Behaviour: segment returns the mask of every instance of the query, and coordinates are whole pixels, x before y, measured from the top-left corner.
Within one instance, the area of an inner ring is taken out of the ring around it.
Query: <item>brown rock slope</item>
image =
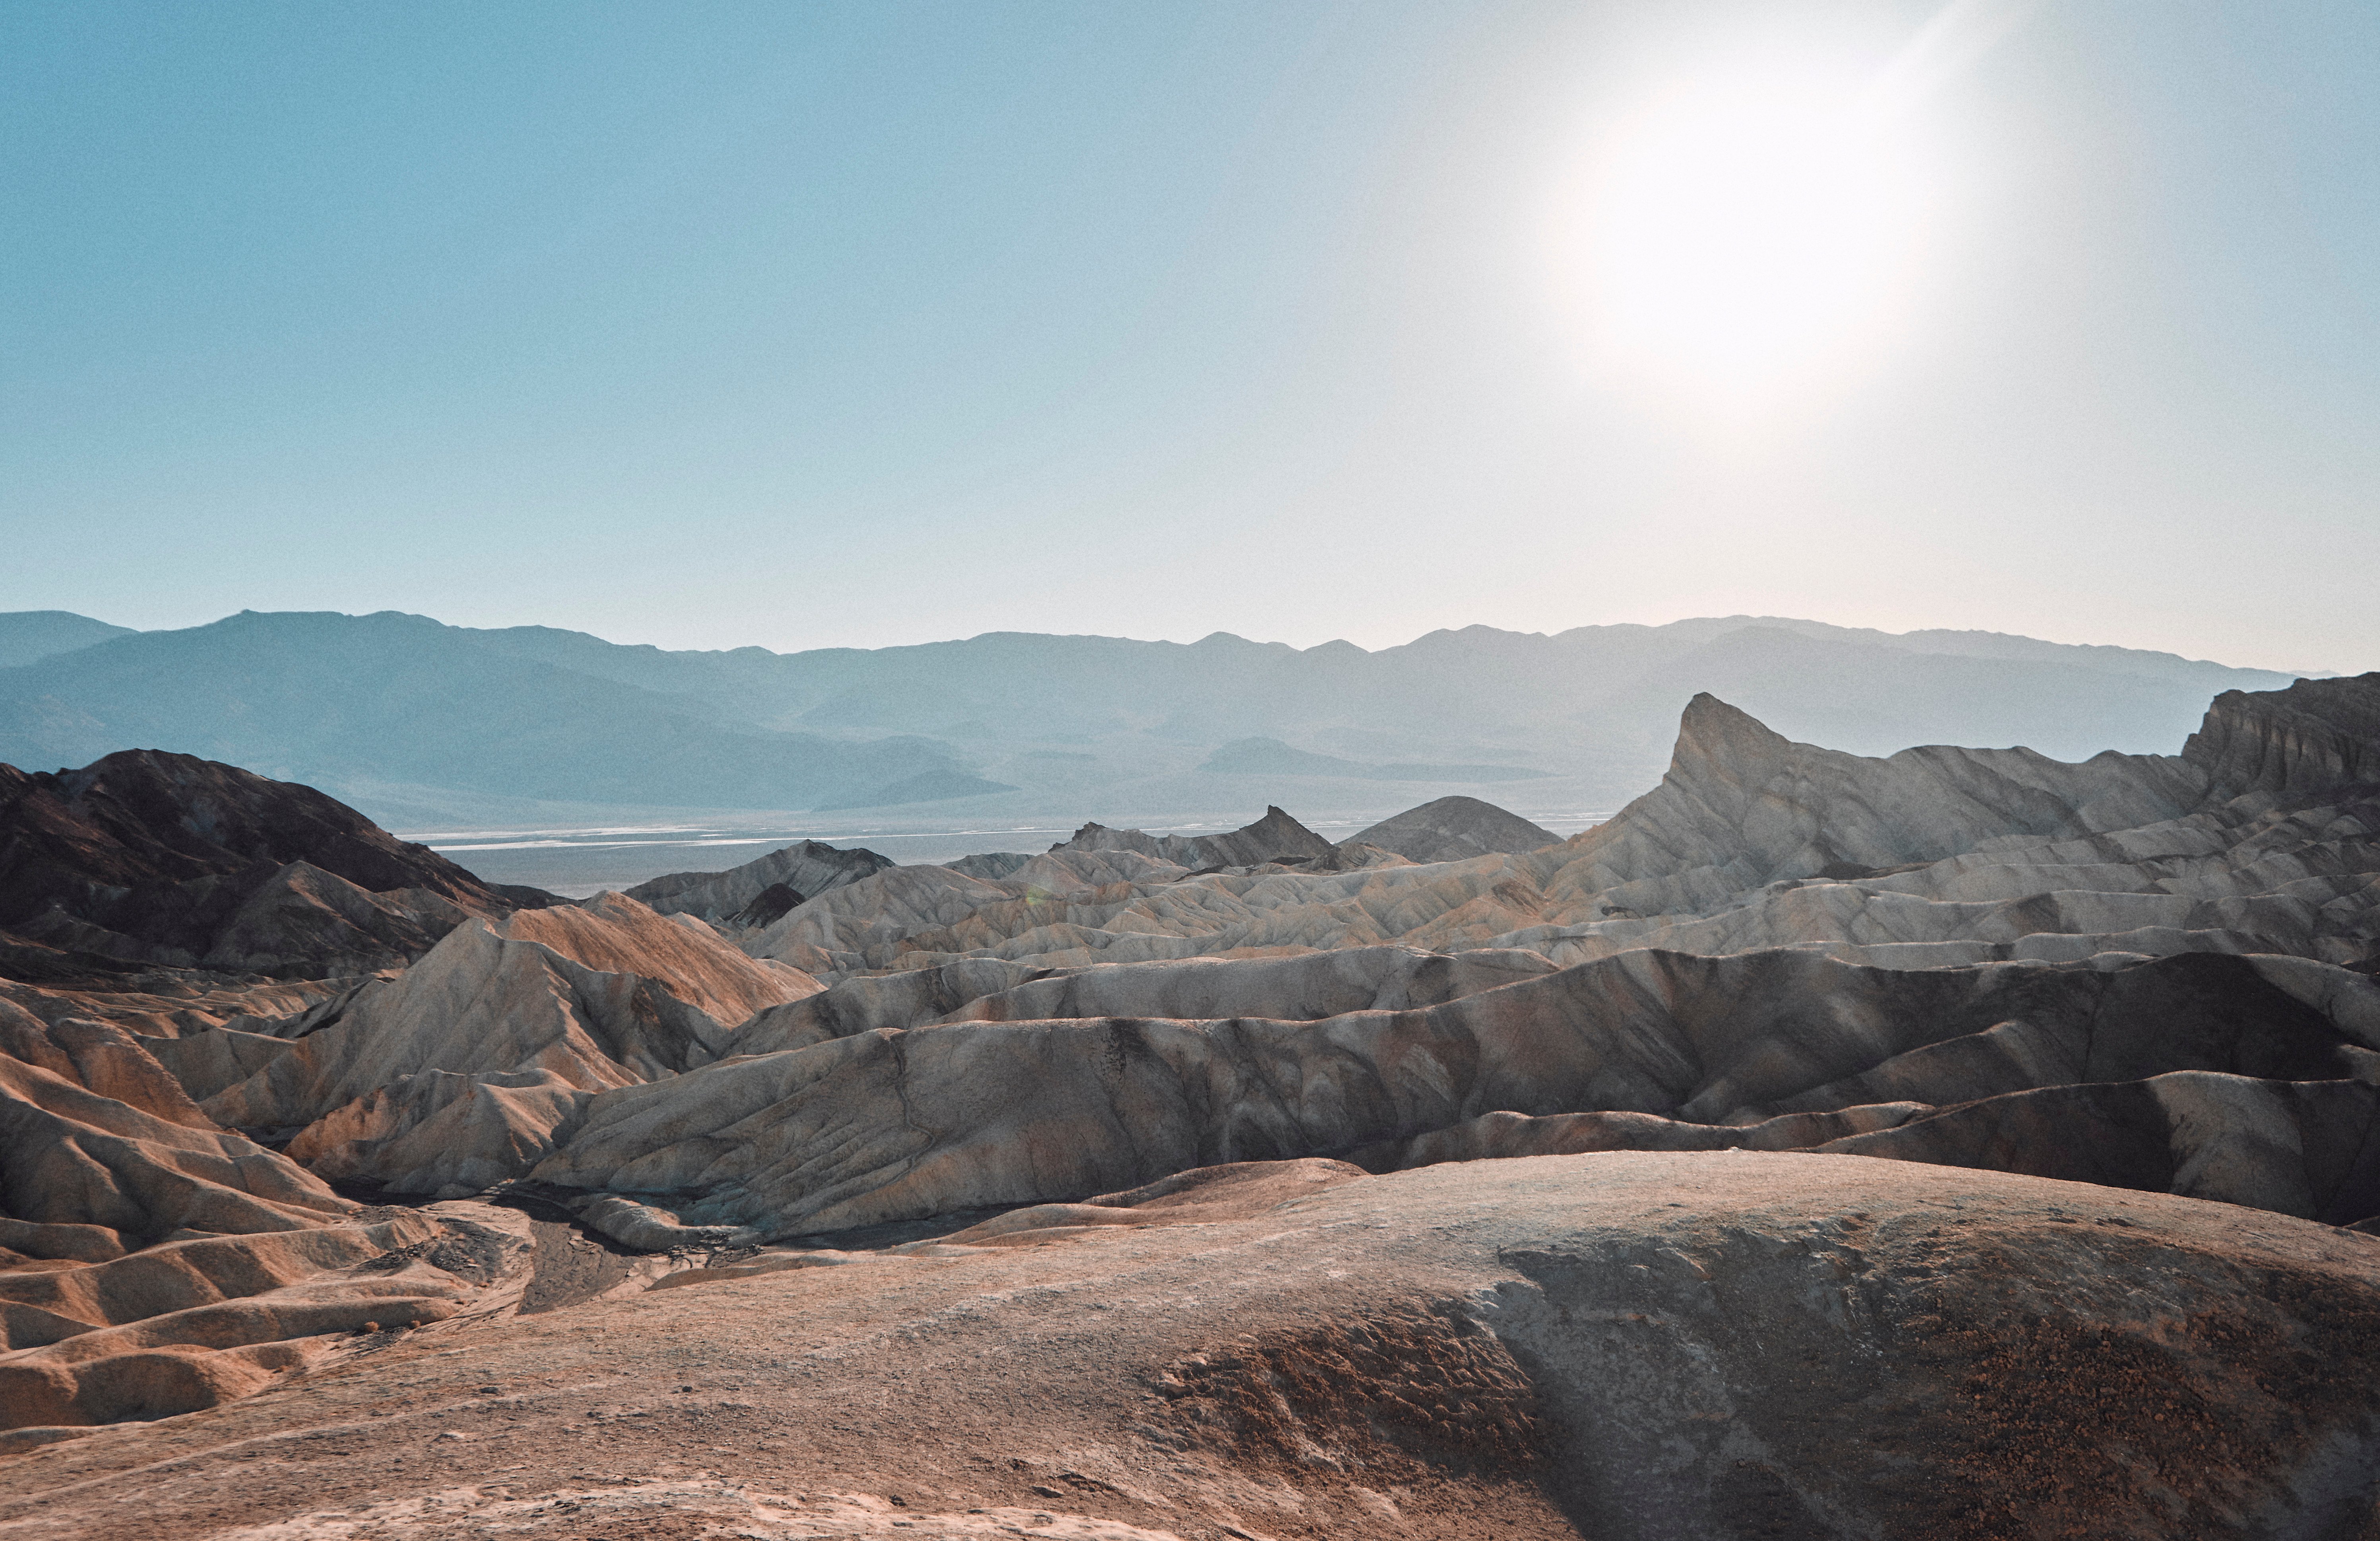
[[[136,1037],[110,1025],[69,1020],[48,1025],[0,1003],[0,1451],[42,1442],[65,1428],[173,1415],[242,1395],[326,1352],[367,1324],[392,1329],[449,1316],[495,1277],[488,1246],[462,1244],[465,1278],[417,1255],[454,1242],[455,1225],[415,1214],[367,1217],[294,1162],[210,1123]]]
[[[115,959],[310,977],[400,965],[466,918],[552,901],[529,890],[495,890],[427,848],[399,842],[353,810],[312,789],[185,755],[135,749],[112,754],[79,770],[30,773],[0,765],[0,928],[38,942]]]
[[[322,1181],[353,1178],[407,1193],[469,1193],[528,1169],[593,1090],[709,1062],[747,1017],[819,989],[796,970],[746,956],[695,919],[666,919],[615,894],[581,907],[528,908],[315,793],[183,757],[125,754],[80,773],[19,779],[6,811],[9,901],[48,905],[0,950],[0,966],[19,973],[0,992],[0,1447],[26,1448],[79,1429],[204,1408],[405,1327],[468,1311],[512,1309],[527,1290],[528,1219],[480,1204],[367,1212]],[[313,970],[399,965],[419,951],[421,965],[385,977],[272,979],[244,969]],[[579,1268],[612,1288],[635,1271]],[[545,1299],[590,1293],[547,1279]],[[292,894],[320,902],[283,916]]]
[[[30,1541],[508,1537],[1103,1537],[1110,1541],[1319,1536],[1733,1541],[1737,1537],[2349,1537],[2371,1533],[2380,1438],[2380,1240],[2250,1210],[2033,1179],[1821,1156],[1589,1155],[1455,1165],[1364,1180],[1303,1168],[1154,1195],[1114,1195],[1097,1225],[1076,1216],[881,1252],[812,1253],[813,1267],[726,1266],[674,1276],[686,1285],[554,1315],[437,1324],[236,1404],[55,1445],[0,1466],[0,1524]]]
[[[621,894],[607,894],[584,905],[520,912],[494,926],[477,921],[458,928],[395,980],[367,983],[334,1018],[311,1020],[294,1039],[261,1046],[256,1069],[207,1097],[205,1114],[223,1126],[275,1132],[296,1158],[331,1178],[375,1183],[393,1192],[460,1196],[525,1172],[574,1121],[589,1094],[686,1071],[729,1052],[735,1027],[764,1009],[816,992],[817,981],[783,965],[747,958],[697,921],[663,918]]]

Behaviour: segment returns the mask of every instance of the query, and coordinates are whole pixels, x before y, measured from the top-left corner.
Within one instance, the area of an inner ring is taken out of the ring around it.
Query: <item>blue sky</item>
[[[2289,668],[2380,668],[2380,596],[2366,554],[2380,533],[2380,6],[2079,0],[1995,6],[2007,35],[1945,71],[1892,134],[1921,145],[1930,212],[1903,306],[1850,363],[1753,404],[1717,403],[1597,361],[1561,220],[1587,165],[1664,83],[1813,67],[1851,78],[1886,67],[1943,7],[1886,3],[982,4],[955,5],[6,6],[0,26],[0,609],[66,608],[142,627],[195,624],[237,609],[409,609],[463,624],[544,623],[674,647],[880,645],[1014,629],[1386,644],[1473,622],[1526,630],[1752,611],[1888,627],[1975,626]]]

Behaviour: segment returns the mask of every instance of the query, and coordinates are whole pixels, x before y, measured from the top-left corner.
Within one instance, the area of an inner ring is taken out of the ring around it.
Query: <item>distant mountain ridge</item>
[[[132,628],[117,626],[68,612],[42,611],[18,613],[0,613],[0,669],[12,668],[81,649],[117,637],[134,635]]]
[[[856,745],[737,722],[700,698],[652,691],[478,647],[468,634],[419,616],[243,613],[205,627],[120,637],[0,674],[0,759],[34,767],[81,762],[122,747],[160,747],[243,766],[279,779],[338,785],[359,776],[531,796],[635,803],[798,807],[955,768],[945,746],[902,736]]]
[[[1258,808],[1292,776],[1303,803],[1361,809],[1525,777],[1538,807],[1613,807],[1659,772],[1679,707],[1699,691],[1721,696],[1791,736],[1876,755],[1923,743],[2024,745],[2058,758],[2175,749],[2215,693],[2286,686],[2290,676],[2152,652],[1973,632],[1887,634],[1788,618],[1740,616],[1528,635],[1474,625],[1372,652],[1341,641],[1303,649],[1217,633],[1193,644],[1016,633],[880,649],[671,651],[547,627],[461,628],[415,615],[246,612],[203,627],[133,634],[57,612],[0,616],[0,659],[89,638],[0,670],[0,758],[30,766],[78,764],[131,746],[196,754],[331,787],[369,808],[372,786],[402,786],[429,803],[465,794],[623,807],[844,810],[955,802],[990,812]]]

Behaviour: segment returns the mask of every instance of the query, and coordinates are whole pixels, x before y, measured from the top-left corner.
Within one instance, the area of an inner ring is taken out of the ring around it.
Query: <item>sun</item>
[[[1560,242],[1562,274],[1600,362],[1720,397],[1756,398],[1820,379],[1876,352],[1901,317],[1926,239],[1937,188],[1907,117],[1876,112],[1857,77],[1813,71],[1763,76],[1754,73],[1679,84],[1655,93],[1608,128],[1566,195]]]

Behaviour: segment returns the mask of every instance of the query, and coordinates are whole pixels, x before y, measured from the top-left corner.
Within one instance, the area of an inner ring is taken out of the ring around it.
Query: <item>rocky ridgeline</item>
[[[2302,1321],[2379,1320],[2380,1056],[2380,674],[2221,696],[2182,753],[2058,762],[2022,749],[1917,748],[1874,759],[1792,743],[1707,695],[1688,704],[1668,775],[1606,823],[1565,842],[1483,802],[1448,797],[1331,844],[1278,808],[1236,832],[1160,836],[1089,825],[1052,848],[918,868],[808,843],[722,874],[680,874],[573,905],[488,886],[310,791],[176,756],[116,755],[82,772],[0,773],[8,982],[0,1000],[1,1262],[0,1419],[19,1449],[219,1403],[370,1357],[395,1327],[439,1332],[691,1281],[759,1290],[832,1264],[865,1283],[936,1258],[1029,1284],[1032,1264],[1101,1235],[1249,1222],[1287,1237],[1351,1205],[1394,1235],[1420,1236],[1421,1194],[1520,1225],[1482,1268],[1622,1308],[1585,1258],[1664,1257],[1825,1356],[1923,1353],[1886,1318],[1918,1320],[1925,1185],[1893,1176],[1888,1248],[1844,1236],[1797,1253],[1606,1216],[1594,1244],[1555,1241],[1606,1172],[1754,1204],[1707,1162],[1754,1162],[1764,1236],[1816,1234],[1846,1174],[1956,1168],[2007,1237],[2000,1268],[2054,1295],[2082,1271],[2148,1268],[2101,1193],[2151,1193],[2204,1257],[2189,1321],[2248,1320],[2264,1272],[2209,1236],[2265,1234],[2338,1295]],[[1640,1412],[1692,1446],[1673,1504],[1816,1534],[1866,1535],[1920,1515],[1846,1499],[1827,1464],[1870,1460],[1875,1422],[1840,1425],[1840,1446],[1686,1433],[1772,1394],[1748,1358],[1706,1397]],[[2314,1449],[2374,1452],[2370,1399],[2321,1403],[2314,1443],[2265,1440],[2221,1497],[2163,1479],[2216,1534],[2332,1534],[2252,1520],[2289,1482],[2310,1525],[2364,1522]],[[1463,1332],[1517,1347],[1514,1385],[1578,1430],[1593,1353],[1503,1307],[1463,1306]],[[1615,1534],[1683,1534],[1614,1474],[1521,1484]],[[2074,1374],[2180,1329],[2070,1302]],[[2057,1312],[2028,1296],[1941,1353],[1988,1377]],[[1794,1324],[1784,1277],[1822,1253],[1869,1293],[1820,1325]],[[1917,1465],[1991,1510],[1983,1460],[1946,1431]],[[2049,1451],[2016,1475],[2070,1509],[2075,1457]],[[2380,1334],[2356,1327],[2324,1349],[2372,1386]],[[2073,1523],[2116,1535],[2155,1506],[2150,1485]],[[1580,1469],[1601,1456],[1522,1428],[1512,1448]],[[2047,1237],[2046,1191],[2111,1229]],[[1397,1268],[1405,1306],[1438,1311],[1451,1288]],[[1241,1392],[1166,1370],[1230,1425]],[[1432,1469],[1492,1487],[1475,1457],[1437,1452]],[[1643,1352],[1693,1356],[1678,1317]],[[2204,1377],[2247,1338],[2192,1348]],[[1143,1503],[1135,1535],[1183,1533]]]

